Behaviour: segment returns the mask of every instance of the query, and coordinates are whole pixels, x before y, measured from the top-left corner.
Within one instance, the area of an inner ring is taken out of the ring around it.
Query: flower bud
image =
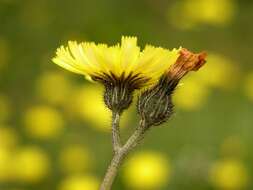
[[[190,71],[196,71],[205,64],[206,53],[195,54],[185,49],[180,50],[180,55],[177,60],[161,77],[158,83],[149,89],[145,91],[139,96],[137,105],[138,107],[138,112],[143,120],[147,123],[148,127],[152,126],[156,126],[161,124],[170,118],[173,112],[172,95],[177,85],[182,77],[186,75]]]
[[[128,108],[132,102],[133,96],[132,92],[130,89],[123,85],[117,86],[106,85],[105,88],[104,97],[104,101],[107,107],[112,110],[120,113],[124,110]]]
[[[102,77],[94,77],[93,80],[102,82],[104,84],[105,88],[104,97],[104,101],[107,107],[111,110],[115,112],[121,113],[126,109],[129,107],[132,102],[133,96],[133,92],[135,89],[139,89],[143,84],[145,82],[149,79],[141,77],[138,75],[132,75],[132,73],[127,76],[126,77],[124,73],[119,77],[115,76],[112,72],[111,75],[106,75]]]

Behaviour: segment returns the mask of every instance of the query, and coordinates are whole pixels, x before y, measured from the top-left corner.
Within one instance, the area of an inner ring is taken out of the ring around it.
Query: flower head
[[[96,44],[92,42],[86,42],[78,43],[74,41],[69,41],[67,47],[62,46],[57,49],[56,55],[53,59],[53,62],[62,67],[68,70],[76,73],[85,75],[87,79],[104,82],[108,82],[120,80],[132,80],[132,84],[134,88],[139,88],[157,80],[164,71],[173,63],[174,63],[178,56],[178,50],[174,49],[171,51],[158,47],[147,45],[142,52],[139,46],[137,46],[137,37],[122,37],[121,41],[121,45],[117,44],[113,46],[108,46],[105,44]]]
[[[105,104],[111,109],[121,111],[129,106],[132,100],[131,94],[133,90],[149,85],[154,84],[170,65],[174,63],[179,55],[178,50],[174,49],[171,51],[158,47],[147,45],[142,52],[139,46],[137,46],[137,37],[122,37],[121,41],[121,45],[108,46],[105,44],[96,44],[92,42],[87,42],[79,43],[71,41],[69,42],[67,47],[62,46],[57,49],[56,55],[53,59],[53,62],[66,69],[75,73],[84,75],[87,79],[100,82],[105,85],[106,89],[105,96]]]
[[[173,104],[171,98],[171,96],[177,85],[182,77],[186,75],[190,71],[196,71],[205,64],[206,53],[201,53],[195,54],[185,49],[180,49],[180,55],[174,64],[170,66],[167,70],[161,77],[158,83],[151,88],[143,92],[140,96],[138,100],[138,110],[143,120],[145,120],[150,126],[155,125],[153,126],[159,125],[167,120],[171,115],[173,111]]]

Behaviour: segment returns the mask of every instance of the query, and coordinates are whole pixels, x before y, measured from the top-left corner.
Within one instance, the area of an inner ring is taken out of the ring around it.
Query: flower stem
[[[115,153],[121,146],[120,135],[119,124],[120,118],[120,114],[118,112],[114,111],[112,113],[112,139],[113,149]]]
[[[137,146],[140,141],[141,141],[144,136],[144,134],[146,131],[145,122],[142,120],[141,120],[139,125],[134,132],[129,138],[122,148],[124,153],[126,154],[132,149],[136,146]]]
[[[146,132],[145,122],[143,121],[141,121],[139,126],[138,126],[134,132],[129,138],[126,143],[122,146],[120,146],[116,149],[115,149],[113,158],[108,168],[102,183],[100,187],[100,190],[110,190],[111,188],[118,171],[118,170],[124,159],[128,154],[139,142],[144,136],[145,130]],[[115,140],[113,137],[113,142],[114,144]]]
[[[102,183],[100,187],[100,190],[110,190],[114,180],[117,174],[118,170],[119,167],[122,162],[123,158],[123,155],[118,153],[116,153],[113,158],[108,168]]]

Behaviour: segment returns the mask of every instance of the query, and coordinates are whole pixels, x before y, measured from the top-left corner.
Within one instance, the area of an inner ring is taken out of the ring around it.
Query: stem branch
[[[141,141],[144,136],[145,130],[146,132],[145,122],[141,120],[139,125],[134,132],[127,141],[122,148],[125,154],[127,153],[137,145]]]
[[[112,160],[108,168],[102,183],[100,187],[100,190],[110,190],[112,186],[114,180],[117,174],[118,170],[119,167],[124,159],[127,155],[142,139],[146,130],[145,122],[141,120],[140,124],[129,138],[126,143],[122,146],[118,143],[120,142],[119,133],[118,134],[116,133],[120,131],[118,130],[114,131],[115,129],[112,130],[113,135],[113,139],[114,155]],[[117,126],[119,125],[114,125],[114,120],[113,122],[113,127]],[[115,119],[115,121],[119,120]]]

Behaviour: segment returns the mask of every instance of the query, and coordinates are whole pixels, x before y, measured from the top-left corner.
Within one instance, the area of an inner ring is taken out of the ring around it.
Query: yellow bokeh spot
[[[187,29],[195,27],[201,24],[222,25],[226,25],[231,22],[234,17],[235,13],[235,10],[236,6],[234,0],[184,0],[182,1],[175,1],[177,2],[173,5],[175,6],[170,7],[168,12],[170,21],[178,28]]]
[[[11,171],[12,167],[12,160],[13,156],[12,152],[8,149],[1,146],[0,147],[0,183],[3,182],[8,182],[13,179],[12,170]]]
[[[71,91],[71,86],[70,82],[66,76],[63,73],[59,72],[46,72],[38,78],[38,80],[36,84],[37,92],[38,96],[43,100],[54,105],[61,105],[65,103],[69,96]]]
[[[224,88],[226,89],[235,87],[238,77],[239,73],[238,68],[234,63],[227,58],[221,55],[215,54],[211,54],[211,52],[208,56],[207,64],[202,68],[200,69],[196,75],[196,76],[200,78],[200,80],[209,86],[213,87]]]
[[[37,147],[27,147],[19,150],[14,158],[13,167],[14,167],[15,175],[18,181],[26,182],[30,183],[34,183],[38,182],[42,180],[47,176],[48,176],[50,169],[50,161],[47,154],[44,151]]]
[[[244,87],[244,91],[247,97],[253,102],[253,72],[251,73],[246,77]]]
[[[141,152],[132,156],[126,163],[124,167],[123,175],[125,183],[132,189],[157,189],[162,186],[167,185],[165,184],[169,182],[170,174],[171,170],[169,162],[166,158],[165,156],[155,152]]]
[[[208,97],[209,91],[208,87],[204,85],[201,81],[194,77],[190,76],[183,80],[183,81],[181,85],[179,85],[174,94],[173,99],[174,102],[176,106],[185,110],[196,110],[202,107]]]
[[[87,175],[83,175],[85,176],[72,176],[65,179],[60,183],[59,190],[98,190],[99,186],[99,181],[96,177]]]
[[[0,122],[4,122],[9,119],[11,112],[11,108],[10,101],[7,97],[7,96],[0,94]]]
[[[248,182],[248,173],[246,169],[246,168],[241,161],[237,160],[228,159],[228,160],[219,161],[212,166],[210,172],[210,180],[212,184],[220,189],[229,190],[236,190],[241,189],[247,186]]]
[[[186,0],[184,9],[186,12],[187,16],[189,16],[193,21],[206,23],[217,24],[225,24],[230,21],[233,17],[234,13],[234,4],[233,0]]]
[[[24,119],[25,128],[28,134],[35,138],[44,139],[50,139],[59,136],[61,131],[62,131],[64,123],[64,121],[61,115],[54,109],[48,106],[34,106],[25,112]]]
[[[3,148],[9,149],[13,149],[17,145],[18,141],[18,136],[15,130],[8,126],[9,127],[5,126],[0,126],[0,149]]]
[[[81,145],[75,144],[73,145],[68,145],[65,147],[63,149],[60,153],[59,158],[60,167],[64,172],[69,173],[78,173],[82,172],[91,167],[92,163],[92,159],[89,150],[85,147]]]
[[[90,122],[91,124],[90,126],[101,131],[110,131],[111,112],[105,105],[103,99],[104,90],[102,85],[94,84],[90,85],[86,85],[81,88],[76,90],[74,93],[73,97],[69,103],[70,110],[79,116],[79,118],[85,121],[86,122]],[[124,113],[122,118],[121,121],[121,126],[125,126],[127,117],[130,114]],[[129,117],[128,118],[129,121]]]

